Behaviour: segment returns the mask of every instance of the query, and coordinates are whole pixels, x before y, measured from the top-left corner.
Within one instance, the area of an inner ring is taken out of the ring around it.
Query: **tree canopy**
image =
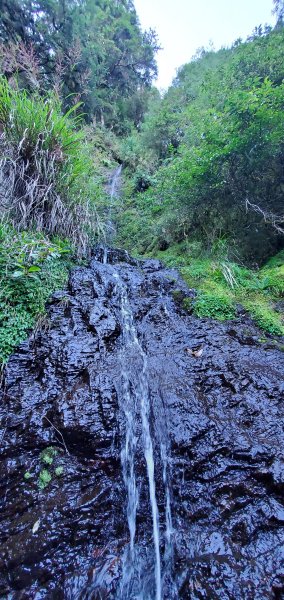
[[[127,130],[129,120],[139,124],[141,120],[147,96],[147,92],[157,71],[155,54],[159,47],[156,34],[153,30],[142,31],[132,0],[3,0],[0,21],[2,72],[9,77],[16,75],[24,77],[24,84],[40,85],[43,89],[54,88],[68,107],[79,100],[83,101],[87,120],[98,120],[119,132]]]
[[[226,239],[237,254],[252,262],[261,261],[283,245],[284,221],[283,203],[284,181],[284,136],[284,28],[277,26],[274,31],[269,28],[259,28],[246,42],[236,41],[231,48],[224,48],[218,51],[201,49],[191,62],[181,67],[174,82],[162,100],[157,99],[151,103],[135,147],[136,159],[129,163],[129,170],[134,169],[133,184],[136,195],[136,207],[141,223],[135,243],[144,251],[154,246],[163,248],[186,239],[200,239],[206,247],[213,247],[219,239]]]

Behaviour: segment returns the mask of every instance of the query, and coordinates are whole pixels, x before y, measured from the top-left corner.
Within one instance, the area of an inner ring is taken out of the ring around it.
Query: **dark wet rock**
[[[48,310],[48,321],[10,359],[2,384],[0,437],[2,449],[0,470],[1,514],[0,597],[25,600],[118,598],[124,554],[129,538],[126,510],[127,498],[121,467],[121,454],[125,433],[125,419],[121,403],[123,389],[121,372],[123,325],[117,275],[127,288],[138,338],[146,355],[151,412],[150,424],[154,446],[156,483],[160,522],[161,556],[166,548],[165,488],[163,479],[162,448],[168,457],[174,549],[172,573],[163,557],[164,599],[257,600],[284,598],[284,385],[284,356],[272,342],[264,344],[259,341],[263,334],[241,313],[236,321],[221,323],[188,316],[174,291],[179,290],[183,298],[193,296],[175,270],[164,269],[159,261],[135,261],[124,252],[111,250],[108,254],[111,264],[104,265],[93,258],[90,267],[79,267],[72,272],[67,290],[53,295]],[[136,476],[139,493],[136,541],[148,567],[142,577],[153,579],[152,521],[145,462],[141,440],[141,417],[137,410],[137,432]],[[141,358],[134,351],[125,357],[133,378],[130,383],[134,389]],[[44,464],[42,451],[51,446],[55,452],[52,465]],[[45,469],[51,473],[51,480],[43,490],[39,486],[40,474]],[[190,353],[201,348],[204,352],[199,356]],[[156,598],[153,587],[150,598]]]
[[[150,273],[163,269],[163,265],[162,262],[156,259],[147,259],[143,261],[143,271],[147,273]]]

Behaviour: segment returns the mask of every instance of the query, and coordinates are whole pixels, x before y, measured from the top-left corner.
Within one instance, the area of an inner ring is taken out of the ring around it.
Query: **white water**
[[[122,588],[128,584],[134,571],[135,551],[134,553],[136,526],[136,517],[138,501],[138,496],[135,477],[136,425],[136,414],[138,408],[140,413],[143,431],[143,438],[144,452],[147,468],[150,501],[152,514],[153,537],[155,556],[155,600],[161,600],[162,596],[159,527],[159,516],[156,496],[153,445],[150,430],[149,418],[150,406],[149,389],[147,375],[147,358],[138,339],[134,323],[133,315],[128,298],[127,290],[116,272],[114,273],[121,298],[121,305],[123,336],[122,363],[122,395],[121,402],[126,421],[126,429],[125,444],[121,456],[124,480],[128,495],[127,516],[130,535],[130,550],[129,559],[124,566],[125,576],[126,581],[122,581]]]
[[[138,338],[127,289],[117,270],[113,266],[113,274],[116,284],[116,291],[120,299],[122,335],[122,346],[120,356],[121,381],[119,394],[121,409],[124,415],[125,431],[125,440],[121,452],[121,459],[124,482],[127,494],[127,519],[130,538],[129,545],[124,557],[123,571],[119,595],[119,600],[163,600],[160,547],[159,516],[156,494],[154,452],[150,424],[150,395],[148,377],[147,357]],[[135,468],[139,421],[142,425],[143,450],[146,463],[150,503],[151,507],[152,520],[155,584],[154,590],[145,590],[145,581],[149,580],[149,573],[136,537],[136,525],[139,497],[135,473]],[[172,533],[172,522],[170,500],[170,481],[168,471],[168,457],[166,444],[160,443],[160,458],[163,470],[163,481],[165,492],[165,511],[166,523],[164,561],[166,566],[171,564],[173,556]],[[108,250],[107,246],[115,229],[111,221],[111,215],[114,199],[118,199],[118,186],[122,168],[120,165],[113,175],[110,187],[110,199],[108,219],[103,250],[103,263],[108,264]]]
[[[118,198],[118,185],[122,169],[122,165],[119,165],[115,171],[113,175],[111,180],[109,196],[110,196],[109,207],[108,211],[107,220],[106,230],[104,236],[103,260],[103,264],[107,264],[108,260],[108,256],[107,241],[110,242],[112,235],[114,232],[114,227],[111,220],[113,204],[113,200]]]

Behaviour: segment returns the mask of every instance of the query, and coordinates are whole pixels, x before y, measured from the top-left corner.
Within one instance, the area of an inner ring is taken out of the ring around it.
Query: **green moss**
[[[173,267],[178,267],[183,278],[189,287],[196,289],[198,293],[196,299],[182,299],[179,289],[173,291],[173,297],[177,302],[181,300],[185,309],[200,317],[207,317],[222,320],[230,319],[236,317],[236,304],[242,304],[260,328],[270,334],[277,335],[284,335],[284,326],[281,314],[274,309],[274,305],[284,293],[284,252],[269,260],[267,264],[259,270],[252,270],[229,261],[223,257],[203,257],[190,255],[190,245],[184,243],[169,247],[165,252],[150,253],[151,255],[164,260],[167,265]]]
[[[172,295],[174,301],[178,303],[183,301],[184,297],[184,293],[179,289],[175,289],[177,290],[173,290]]]
[[[243,303],[245,307],[256,322],[261,328],[271,334],[278,335],[284,335],[284,327],[280,315],[276,313],[276,312],[270,304],[261,297],[256,297],[252,300],[244,300]]]
[[[187,298],[184,298],[183,302],[182,302],[184,309],[191,313],[193,309],[194,303],[193,298],[189,297],[185,297]]]

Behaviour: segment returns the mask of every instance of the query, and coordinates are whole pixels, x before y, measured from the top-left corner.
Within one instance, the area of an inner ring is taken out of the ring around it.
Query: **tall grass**
[[[79,105],[74,106],[67,114],[62,114],[57,100],[38,96],[30,97],[27,92],[12,89],[5,79],[0,77],[0,219],[8,220],[17,229],[34,229],[52,235],[56,234],[70,239],[77,247],[79,252],[85,251],[90,237],[96,232],[98,225],[95,203],[90,184],[93,167],[82,133],[79,129],[81,118],[77,113]]]

